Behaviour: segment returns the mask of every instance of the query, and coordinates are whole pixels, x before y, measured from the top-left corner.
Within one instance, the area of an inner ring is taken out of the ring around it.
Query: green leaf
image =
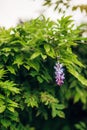
[[[15,107],[13,108],[18,107],[18,103],[17,103],[14,101],[8,98],[6,100],[8,104],[9,107]]]
[[[44,104],[49,106],[53,104],[54,103],[58,103],[57,97],[56,99],[54,96],[47,92],[41,92],[41,102],[44,103]]]
[[[75,128],[79,130],[86,130],[86,126],[87,127],[85,123],[80,121],[79,123],[75,124]]]
[[[80,96],[77,92],[74,97],[74,103],[78,102],[80,100]]]
[[[37,80],[38,80],[40,84],[41,82],[42,84],[43,80],[40,76],[37,76]]]
[[[0,106],[4,105],[5,103],[1,98],[0,101]]]
[[[4,127],[7,128],[11,125],[11,121],[6,119],[1,119],[1,122]]]
[[[52,105],[51,103],[52,109],[52,117],[54,117],[58,116],[62,118],[65,118],[65,115],[63,111],[59,111],[65,108],[66,107],[62,104],[54,103]]]
[[[7,107],[8,110],[14,113],[15,111],[14,107]]]
[[[0,79],[2,79],[6,73],[7,72],[3,69],[0,69]]]
[[[28,108],[29,106],[33,108],[34,107],[38,107],[38,100],[39,100],[37,96],[38,95],[32,94],[31,94],[28,92],[26,92],[24,96],[25,98],[25,103],[27,104]]]
[[[1,93],[0,95],[0,99],[5,99],[5,95],[4,97]]]
[[[65,115],[63,111],[57,111],[57,115],[62,118],[65,118]]]
[[[84,94],[80,88],[78,87],[76,87],[77,94],[78,92],[81,98],[82,96],[83,98]]]
[[[8,72],[9,70],[12,74],[16,74],[15,69],[11,66],[7,66]]]
[[[64,109],[66,107],[62,104],[56,104],[56,108],[60,110]]]
[[[23,56],[21,55],[17,55],[15,59],[13,64],[17,64],[18,66],[19,68],[21,64],[22,66],[23,62]]]
[[[40,55],[41,53],[42,52],[38,51],[34,53],[33,53],[31,57],[30,58],[31,60],[34,59]]]
[[[87,79],[86,79],[73,68],[73,66],[69,65],[67,67],[69,72],[80,81],[83,85],[87,86]]]
[[[49,44],[45,44],[44,47],[44,48],[47,53],[47,55],[50,50],[50,45]]]
[[[47,82],[50,83],[48,82],[52,81],[52,79],[47,69],[45,67],[42,75],[41,73],[41,78]]]
[[[50,47],[50,50],[48,54],[50,57],[55,58],[55,52],[53,48],[54,47]]]
[[[33,77],[34,77],[38,75],[38,72],[36,71],[32,71],[31,73],[30,71],[30,75]]]
[[[42,59],[45,60],[47,57],[47,55],[41,54]]]
[[[15,111],[15,114],[11,112],[11,114],[9,114],[9,118],[13,121],[19,122],[18,113],[19,112]]]
[[[73,54],[71,50],[71,52],[67,51],[66,52],[63,50],[61,50],[61,52],[63,56],[61,57],[63,57],[62,60],[66,65],[66,66],[69,65],[73,65],[73,64],[77,65],[81,67],[85,67],[78,59],[76,54],[75,56],[74,52]]]
[[[46,50],[47,55],[53,58],[55,57],[55,52],[52,46],[48,44],[45,44],[44,46],[45,52]]]
[[[30,68],[30,66],[28,65],[24,65],[24,66],[28,71]]]
[[[26,42],[25,44],[25,41],[21,40],[23,41],[19,40],[14,40],[16,41],[11,41],[11,44],[15,45],[13,44],[19,44],[25,46]]]
[[[0,107],[0,113],[3,113],[5,111],[6,107],[7,106],[3,105],[1,106]]]
[[[11,50],[12,49],[7,47],[2,49],[4,52],[10,52]]]
[[[33,68],[38,72],[40,67],[38,61],[30,60],[30,62],[29,60],[27,64],[29,64],[29,66]]]
[[[4,90],[5,90],[6,94],[8,89],[9,92],[16,93],[20,93],[20,89],[15,87],[13,87],[17,85],[12,81],[8,81],[8,80],[4,82],[0,82],[0,88]]]

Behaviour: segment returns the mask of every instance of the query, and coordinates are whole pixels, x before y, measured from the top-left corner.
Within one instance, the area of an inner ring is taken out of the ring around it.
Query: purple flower
[[[57,85],[61,86],[64,82],[65,77],[64,74],[63,70],[64,72],[63,65],[59,63],[59,60],[54,67],[55,71],[55,77]]]

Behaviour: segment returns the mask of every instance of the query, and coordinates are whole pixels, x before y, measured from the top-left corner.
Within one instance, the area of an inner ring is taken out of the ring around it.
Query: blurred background
[[[61,18],[62,15],[72,15],[74,20],[75,20],[75,24],[77,25],[81,23],[86,23],[87,21],[87,0],[0,0],[0,26],[6,26],[4,27],[8,28],[12,26],[15,26],[18,22],[20,20],[25,21],[23,20],[28,20],[34,18],[35,18],[43,14],[45,17],[49,17],[53,20],[55,20]]]

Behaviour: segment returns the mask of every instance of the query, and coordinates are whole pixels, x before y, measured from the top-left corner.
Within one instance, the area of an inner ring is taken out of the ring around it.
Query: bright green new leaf
[[[34,59],[40,55],[42,53],[40,51],[36,51],[36,52],[32,54],[30,58],[31,60]]]
[[[5,105],[1,105],[0,108],[0,113],[3,113],[5,111],[6,107]]]
[[[8,110],[14,113],[15,111],[14,107],[7,107]]]
[[[48,54],[50,50],[50,45],[49,44],[45,44],[44,47],[44,48],[47,53]]]
[[[63,111],[57,111],[57,115],[62,118],[65,118],[65,115]]]
[[[8,72],[9,70],[12,74],[16,74],[15,69],[11,66],[7,66]]]

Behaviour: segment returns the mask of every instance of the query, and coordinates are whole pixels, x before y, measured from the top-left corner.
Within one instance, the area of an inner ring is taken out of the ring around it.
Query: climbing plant
[[[77,27],[74,27],[73,21],[70,16],[66,17],[62,17],[60,21],[54,22],[49,19],[45,19],[45,16],[38,17],[39,18],[22,23],[18,24],[16,27],[12,28],[6,29],[2,27],[0,29],[0,130],[38,130],[40,126],[35,123],[38,119],[40,122],[40,119],[47,120],[50,118],[66,118],[66,115],[64,111],[68,108],[68,101],[72,98],[74,102],[78,102],[80,99],[83,104],[86,104],[87,94],[85,90],[87,89],[87,81],[82,72],[82,70],[86,70],[85,64],[82,63],[81,60],[73,50],[73,46],[74,47],[80,46],[78,41],[82,41],[83,45],[87,38],[84,38],[80,35],[81,31],[81,26]]]

